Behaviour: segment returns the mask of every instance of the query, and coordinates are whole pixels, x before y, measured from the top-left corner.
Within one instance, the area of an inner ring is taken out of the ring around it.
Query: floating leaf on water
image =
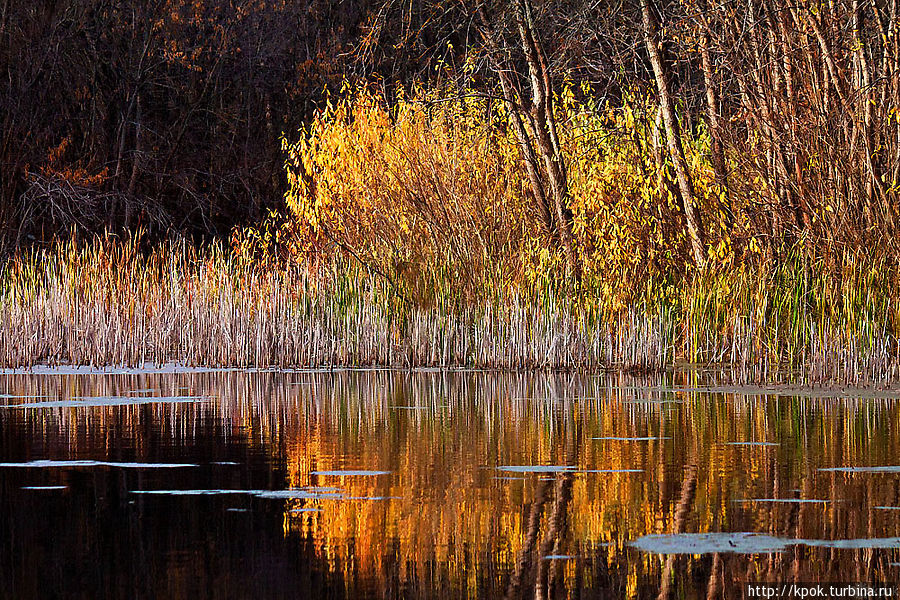
[[[633,547],[643,551],[659,554],[692,554],[725,553],[754,554],[784,552],[794,541],[761,534],[744,532],[734,533],[723,533],[702,533],[658,534],[642,536],[628,544]]]
[[[321,471],[314,471],[310,472],[311,475],[324,476],[371,476],[386,475],[391,473],[391,471],[365,470],[325,470]]]

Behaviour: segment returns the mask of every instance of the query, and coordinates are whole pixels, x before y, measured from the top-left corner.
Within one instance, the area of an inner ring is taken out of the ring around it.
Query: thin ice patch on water
[[[792,541],[762,534],[743,532],[737,533],[694,533],[672,534],[656,534],[643,536],[629,543],[629,545],[639,550],[659,554],[692,554],[725,553],[752,554],[764,553],[783,552],[791,545]]]
[[[45,395],[24,395],[10,394],[4,393],[0,395],[0,399],[10,400],[11,399],[31,399],[50,398],[53,396]]]
[[[160,390],[157,389],[159,388],[141,388],[137,389],[133,389],[129,391],[129,393],[134,394],[145,394],[152,393]]]
[[[388,407],[393,410],[429,410],[433,407],[425,405],[392,405]],[[440,408],[439,406],[434,408]]]
[[[554,554],[544,556],[542,559],[545,560],[572,560],[577,558],[576,556],[572,555]]]
[[[626,473],[641,473],[645,472],[641,469],[589,469],[585,470],[579,470],[574,472],[579,473],[596,473],[603,474]]]
[[[203,496],[226,495],[253,495],[256,490],[226,489],[178,489],[166,490],[161,489],[157,490],[131,490],[131,494],[150,495],[177,496]]]
[[[231,507],[233,508],[225,508],[226,512],[241,513],[245,513],[249,512],[249,509],[245,508],[235,508]]]
[[[325,470],[321,471],[314,471],[310,472],[311,475],[324,476],[373,476],[386,475],[391,473],[391,471],[367,470]]]
[[[645,437],[593,437],[592,440],[615,441],[644,441],[665,440],[672,439],[669,437],[661,437],[647,436]]]
[[[46,486],[22,486],[21,489],[24,490],[36,490],[41,491],[60,490],[64,490],[69,488],[65,485],[48,485]]]
[[[724,386],[673,387],[669,390],[664,390],[678,393],[727,394],[732,394],[745,397],[760,396],[774,396],[790,398],[824,399],[835,398],[874,399],[893,399],[900,398],[900,390],[892,389],[815,387],[779,384],[780,385],[762,386],[732,385]]]
[[[900,507],[896,506],[876,506],[873,508],[877,509],[882,510],[900,510]]]
[[[396,496],[350,496],[344,498],[345,500],[366,501],[376,501],[393,500],[397,500],[402,499],[402,497]]]
[[[140,367],[130,368],[108,366],[102,367],[83,365],[35,365],[26,367],[4,368],[0,369],[0,375],[46,375],[57,376],[80,375],[134,375],[157,374],[188,374],[240,372],[265,372],[267,369],[252,369],[237,367],[196,367],[170,363],[161,364],[147,363]]]
[[[778,538],[762,534],[742,532],[738,533],[723,533],[667,534],[646,535],[628,544],[642,551],[660,554],[698,554],[721,553],[756,554],[782,552],[795,545],[841,550],[860,549],[883,549],[900,548],[900,538],[869,538],[834,540]]]
[[[3,405],[2,408],[28,409],[71,408],[112,407],[153,404],[195,403],[210,399],[205,396],[141,396],[137,397],[127,396],[110,396],[106,397],[78,397],[67,400],[45,401]]]
[[[497,470],[508,472],[527,473],[546,473],[569,472],[573,472],[577,467],[570,465],[506,465],[502,466],[498,466]]]
[[[301,508],[297,509],[294,509],[290,510],[290,513],[296,513],[298,514],[303,513],[322,512],[322,509],[318,508]]]
[[[291,489],[289,490],[258,491],[252,495],[259,498],[268,499],[308,499],[312,500],[321,499],[340,499],[344,498],[343,494],[337,493],[317,493],[304,490]]]
[[[232,461],[215,461],[210,463],[210,464],[215,465],[226,466],[230,466],[239,465],[240,463]]]
[[[836,540],[798,540],[798,543],[812,547],[817,547],[833,549],[883,549],[900,548],[900,537],[892,537],[890,538],[867,538]]]
[[[333,493],[317,493],[299,489],[275,490],[233,489],[157,489],[155,490],[132,490],[131,494],[170,496],[206,496],[229,495],[246,495],[264,499],[300,499],[307,500],[330,499],[340,499],[345,497],[341,494]]]
[[[823,499],[811,499],[789,498],[757,498],[753,499],[734,499],[733,502],[746,503],[754,502],[759,503],[776,503],[799,504],[803,504],[807,503],[814,504],[823,504],[833,502],[833,500]]]
[[[71,468],[94,467],[129,468],[137,469],[150,468],[176,468],[197,467],[200,465],[189,463],[155,463],[133,462],[117,462],[86,460],[36,460],[25,462],[6,462],[0,463],[0,468]]]
[[[684,400],[676,399],[632,399],[624,401],[625,404],[640,405],[653,405],[676,404],[683,404],[686,402]]]
[[[820,468],[817,471],[826,472],[859,473],[900,473],[900,465],[890,465],[888,466],[851,467],[842,467]]]
[[[726,445],[737,446],[778,446],[779,444],[774,442],[770,442],[762,441],[758,442],[750,441],[745,441],[743,442],[726,442]]]
[[[525,481],[525,477],[503,476],[496,476],[492,478],[496,480],[507,481]]]
[[[334,493],[344,491],[340,488],[334,487],[312,486],[305,486],[301,489],[313,493]]]

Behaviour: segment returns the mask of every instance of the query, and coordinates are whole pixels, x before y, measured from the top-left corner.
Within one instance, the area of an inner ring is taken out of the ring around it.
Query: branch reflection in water
[[[198,372],[0,374],[0,539],[7,540],[0,561],[4,587],[19,599],[84,592],[109,597],[163,596],[184,599],[208,590],[211,597],[446,597],[565,598],[579,593],[638,598],[729,598],[747,581],[893,580],[900,574],[900,475],[900,401],[895,393],[733,387],[711,375],[685,371],[655,378],[377,371],[299,372]],[[171,464],[191,465],[177,470],[151,467]],[[89,402],[85,398],[118,398],[116,402]]]

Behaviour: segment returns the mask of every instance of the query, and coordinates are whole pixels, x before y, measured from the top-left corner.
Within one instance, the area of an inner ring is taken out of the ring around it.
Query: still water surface
[[[701,385],[696,374],[684,373],[650,380],[584,376],[353,372],[227,372],[0,375],[0,598],[576,598],[740,598],[745,581],[900,581],[900,399],[890,394],[726,388]]]

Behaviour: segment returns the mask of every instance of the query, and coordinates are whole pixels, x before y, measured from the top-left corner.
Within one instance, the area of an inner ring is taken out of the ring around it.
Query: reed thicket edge
[[[727,364],[761,375],[783,368],[815,380],[869,382],[900,376],[897,337],[898,312],[891,296],[895,281],[881,262],[847,256],[840,271],[822,269],[798,252],[776,265],[708,272],[676,285],[647,281],[643,300],[614,314],[603,309],[603,298],[494,290],[480,302],[454,300],[454,281],[445,279],[432,291],[437,300],[423,305],[400,297],[388,280],[338,256],[316,263],[246,260],[216,244],[200,249],[178,242],[165,243],[148,252],[139,252],[137,242],[98,238],[86,243],[65,242],[9,260],[0,276],[0,364],[6,367],[51,364],[128,365],[175,363],[210,366],[363,366],[501,369],[601,369],[664,370],[680,362]]]

